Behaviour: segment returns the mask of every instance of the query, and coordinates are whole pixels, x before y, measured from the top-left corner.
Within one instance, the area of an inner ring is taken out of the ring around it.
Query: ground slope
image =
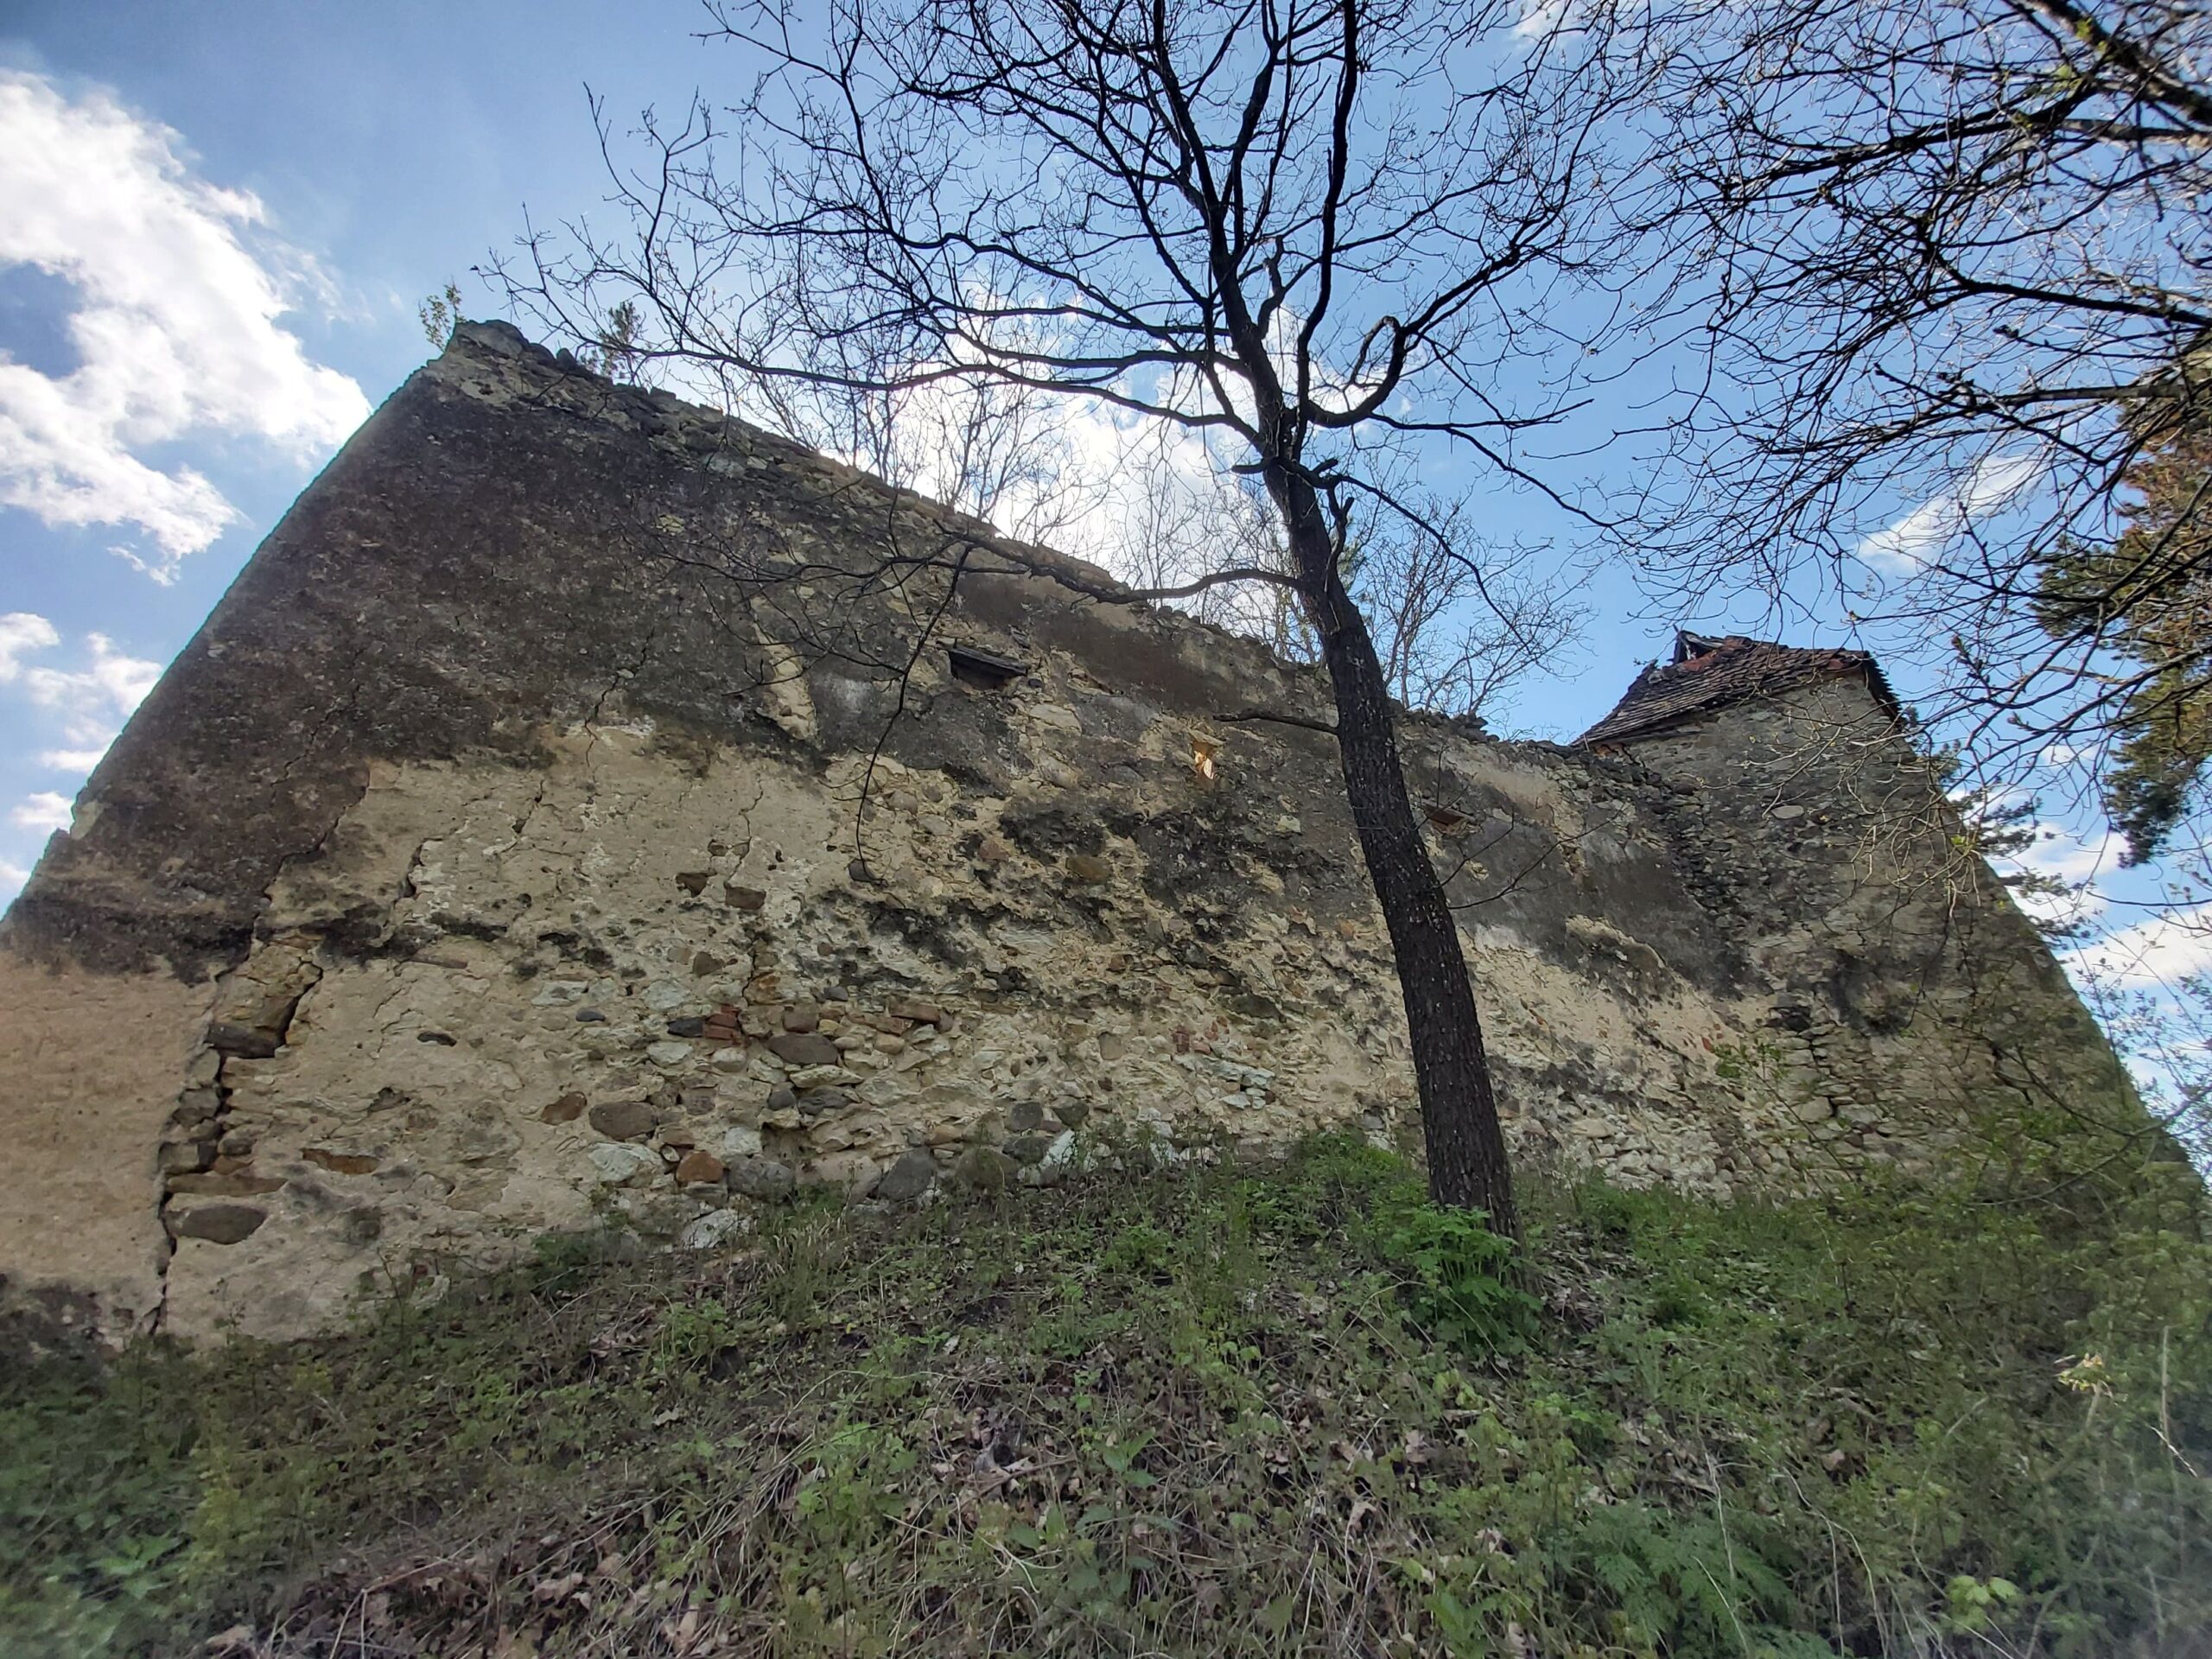
[[[490,1282],[436,1284],[343,1339],[92,1361],[17,1353],[0,1376],[0,1652],[335,1655],[1482,1655],[2176,1654],[2206,1650],[2212,1535],[2212,1343],[2196,1183],[2173,1164],[2110,1159],[2091,1176],[2016,1170],[1960,1188],[1867,1188],[1846,1199],[1727,1205],[1530,1178],[1529,1295],[1497,1279],[1495,1240],[1424,1205],[1408,1167],[1361,1143],[1321,1141],[1281,1168],[1133,1170],[898,1211],[786,1207],[715,1253],[634,1255],[613,1235],[550,1244],[537,1264]]]

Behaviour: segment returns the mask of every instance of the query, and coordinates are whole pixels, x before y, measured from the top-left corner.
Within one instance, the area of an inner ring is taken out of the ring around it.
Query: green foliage
[[[1408,1301],[1414,1325],[1438,1340],[1476,1352],[1519,1352],[1524,1349],[1542,1307],[1536,1299],[1508,1281],[1513,1251],[1512,1243],[1491,1231],[1481,1212],[1448,1210],[1427,1204],[1396,1211],[1377,1228],[1376,1245],[1384,1260],[1402,1265],[1408,1274]]]
[[[451,340],[454,328],[462,319],[461,297],[456,283],[448,279],[441,289],[428,296],[418,308],[418,320],[426,338],[434,348],[442,351]]]
[[[578,353],[579,359],[589,368],[612,380],[627,382],[635,380],[644,352],[643,317],[633,302],[625,301],[611,308],[594,340]]]
[[[169,1391],[170,1369],[156,1357],[134,1357],[103,1376],[69,1362],[22,1370],[0,1368],[0,1656],[8,1659],[128,1652],[166,1629],[180,1594],[183,1524],[191,1500],[192,1416]]]
[[[2049,632],[2075,645],[2092,645],[2124,659],[2125,673],[2113,677],[2108,734],[2117,739],[2100,765],[2107,813],[2127,838],[2129,863],[2153,857],[2200,796],[2204,770],[2212,755],[2212,671],[2206,666],[2205,643],[2212,629],[2212,577],[2206,571],[2212,550],[2212,428],[2206,420],[2198,372],[2172,372],[2145,383],[2126,420],[2141,446],[2127,470],[2124,531],[2109,546],[2060,545],[2037,568],[2037,616]]]
[[[549,1242],[513,1273],[379,1312],[354,1336],[289,1347],[133,1354],[103,1374],[37,1364],[0,1381],[0,1655],[175,1653],[238,1621],[314,1654],[343,1616],[371,1650],[893,1655],[916,1652],[1633,1656],[2093,1656],[2180,1638],[2211,1615],[2212,1363],[2212,1271],[2196,1198],[2117,1163],[2035,1200],[1969,1188],[1863,1186],[1834,1200],[1721,1204],[1528,1176],[1525,1261],[1471,1217],[1428,1207],[1416,1172],[1353,1138],[1325,1138],[1267,1174],[1189,1166],[949,1204],[886,1224],[794,1205],[724,1260],[640,1260],[599,1238]]]

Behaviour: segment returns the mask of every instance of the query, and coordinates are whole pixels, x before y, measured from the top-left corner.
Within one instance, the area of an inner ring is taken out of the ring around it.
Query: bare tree
[[[1517,681],[1541,667],[1556,669],[1586,620],[1572,572],[1562,569],[1549,548],[1514,548],[1491,542],[1480,563],[1462,556],[1476,538],[1467,526],[1467,503],[1434,501],[1412,520],[1389,512],[1369,512],[1350,531],[1347,550],[1349,586],[1372,619],[1377,649],[1393,695],[1405,706],[1457,717],[1481,717]]]
[[[809,342],[810,378],[741,374],[734,364],[714,362],[715,391],[728,402],[748,405],[774,429],[905,488],[991,522],[1026,541],[1051,541],[1096,507],[1109,484],[1077,466],[1065,409],[1047,391],[977,373],[912,378],[894,340],[871,329]]]
[[[1392,679],[1347,574],[1351,531],[1365,512],[1410,524],[1479,588],[1486,573],[1442,524],[1389,484],[1411,456],[1481,463],[1494,484],[1535,483],[1520,455],[1520,435],[1560,415],[1563,390],[1509,405],[1504,365],[1554,343],[1537,317],[1546,285],[1573,270],[1599,181],[1597,137],[1618,93],[1601,31],[1497,0],[836,0],[828,6],[715,4],[716,26],[766,67],[727,135],[703,101],[676,128],[647,120],[651,168],[617,178],[632,222],[615,238],[574,226],[560,246],[539,241],[508,274],[515,302],[549,326],[582,333],[613,296],[639,303],[651,321],[646,353],[744,379],[905,394],[948,382],[1043,390],[1164,423],[1258,487],[1281,562],[1212,561],[1182,592],[1255,584],[1277,590],[1314,641],[1334,690],[1334,731],[1357,835],[1396,953],[1435,1196],[1516,1227],[1505,1150],[1459,935],[1409,802],[1395,734]],[[836,347],[858,340],[882,366],[855,373]]]
[[[1667,436],[1694,460],[1696,486],[1645,515],[1673,531],[1662,566],[1684,607],[1751,577],[1781,606],[1838,605],[1892,655],[1916,655],[1935,688],[1921,713],[1962,741],[1986,780],[2026,775],[2077,754],[2101,771],[2130,701],[2180,662],[2175,652],[2133,653],[2124,620],[2158,588],[2194,580],[2172,537],[2145,542],[2071,584],[2064,606],[2044,605],[2054,561],[2116,543],[2148,434],[2176,419],[2202,424],[2211,369],[2197,346],[2212,318],[2205,277],[2212,252],[2212,15],[2188,0],[1749,0],[1675,8],[1658,132],[1673,190],[1650,213],[1674,239],[1675,287],[1638,315],[1640,329],[1709,350],[1713,373]],[[2177,405],[2154,424],[2130,415],[2151,397]]]

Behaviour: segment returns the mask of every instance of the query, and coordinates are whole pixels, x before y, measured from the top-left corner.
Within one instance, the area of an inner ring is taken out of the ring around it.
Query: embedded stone
[[[853,1096],[845,1089],[835,1085],[805,1090],[798,1092],[797,1103],[800,1112],[810,1117],[844,1109],[852,1103]]]
[[[695,976],[707,976],[718,972],[728,964],[725,960],[711,952],[702,950],[695,954],[691,962],[691,971]]]
[[[919,1198],[927,1192],[937,1179],[936,1160],[925,1151],[912,1148],[898,1159],[876,1183],[872,1197],[893,1202],[906,1202]]]
[[[678,1243],[684,1249],[700,1250],[717,1249],[750,1231],[751,1217],[741,1211],[725,1209],[710,1211],[690,1222],[679,1235]]]
[[[788,1086],[780,1086],[771,1090],[766,1103],[766,1109],[771,1112],[795,1111],[799,1104],[796,1092]]]
[[[235,1245],[252,1235],[268,1220],[267,1212],[257,1207],[234,1204],[216,1204],[195,1206],[169,1217],[169,1231],[177,1237],[199,1239],[222,1245]]]
[[[1053,1114],[1067,1128],[1073,1129],[1079,1128],[1092,1115],[1093,1108],[1090,1101],[1079,1096],[1072,1096],[1055,1103]]]
[[[611,1140],[620,1141],[639,1141],[652,1133],[658,1116],[652,1106],[642,1101],[603,1102],[589,1108],[588,1117],[593,1128]]]
[[[359,1175],[374,1173],[380,1166],[381,1160],[372,1155],[345,1153],[325,1147],[315,1147],[303,1149],[302,1155],[305,1160],[336,1173]]]
[[[171,1115],[171,1122],[177,1128],[188,1130],[197,1128],[212,1122],[220,1112],[222,1102],[219,1091],[213,1089],[193,1089],[181,1094],[178,1105]]]
[[[588,1104],[588,1097],[581,1091],[571,1091],[563,1095],[544,1108],[540,1115],[542,1121],[550,1123],[569,1122],[582,1116]]]
[[[729,1191],[756,1200],[771,1201],[788,1197],[796,1188],[796,1173],[785,1164],[767,1158],[747,1158],[729,1164],[725,1175]]]
[[[1052,1143],[1050,1137],[1041,1134],[1028,1134],[1012,1136],[1003,1145],[1003,1152],[1016,1163],[1027,1166],[1042,1162]]]
[[[797,1068],[837,1065],[841,1058],[839,1050],[830,1039],[813,1032],[781,1032],[771,1036],[766,1043],[769,1049],[789,1065]]]
[[[695,1016],[683,1016],[669,1019],[665,1023],[665,1028],[670,1037],[689,1039],[702,1037],[705,1033],[705,1022],[702,1018]]]
[[[734,884],[725,884],[725,902],[732,908],[745,912],[759,912],[763,908],[767,896],[765,891],[751,887]]]
[[[811,1033],[818,1028],[820,1022],[819,1008],[809,1004],[797,1004],[785,1008],[781,1014],[781,1022],[785,1032],[798,1033]]]
[[[672,1069],[687,1064],[692,1058],[692,1051],[688,1042],[675,1039],[651,1043],[646,1051],[647,1058],[657,1066]]]
[[[699,1185],[719,1184],[724,1179],[725,1166],[721,1158],[703,1150],[695,1149],[686,1153],[675,1167],[675,1177],[679,1185]]]
[[[217,1143],[213,1138],[192,1141],[171,1141],[162,1145],[157,1154],[157,1171],[165,1174],[205,1170],[214,1161],[218,1154]]]
[[[912,998],[900,998],[891,1001],[887,1011],[893,1016],[913,1023],[942,1026],[945,1017],[944,1010],[935,1003]]]
[[[1001,864],[1011,856],[1011,850],[1005,842],[994,834],[982,836],[976,848],[976,857],[978,861],[990,865]]]
[[[664,1171],[660,1154],[650,1147],[632,1144],[600,1143],[589,1148],[586,1156],[600,1178],[609,1185],[628,1185],[658,1177]]]
[[[1070,854],[1065,860],[1065,869],[1071,879],[1078,883],[1090,886],[1109,880],[1113,873],[1111,863],[1103,857],[1084,854]]]
[[[963,1153],[952,1166],[952,1178],[973,1191],[990,1192],[1002,1191],[1013,1178],[1018,1166],[1004,1154],[987,1147],[972,1147]]]
[[[844,1066],[826,1065],[798,1068],[790,1072],[788,1081],[791,1086],[801,1090],[828,1086],[856,1084],[860,1080],[856,1074]]]
[[[259,1028],[220,1022],[210,1026],[207,1034],[207,1045],[223,1056],[242,1058],[265,1058],[274,1057],[280,1046],[279,1038],[272,1032]]]
[[[677,884],[687,892],[696,896],[701,894],[713,878],[713,871],[680,872],[676,878]]]
[[[734,1125],[722,1132],[717,1150],[725,1165],[744,1159],[758,1156],[762,1152],[763,1141],[760,1131],[756,1128]]]
[[[221,1173],[211,1172],[181,1173],[170,1178],[166,1185],[172,1194],[183,1195],[241,1198],[262,1196],[282,1189],[287,1183],[283,1178],[250,1175],[235,1172]]]

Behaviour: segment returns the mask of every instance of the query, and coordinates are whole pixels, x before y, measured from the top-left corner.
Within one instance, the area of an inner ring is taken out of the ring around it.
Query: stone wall
[[[1387,941],[1356,853],[1326,735],[1258,715],[1325,717],[1325,684],[1253,644],[1122,598],[1102,571],[1028,548],[712,413],[593,378],[496,326],[472,326],[387,403],[302,497],[117,742],[8,917],[0,956],[12,1162],[0,1175],[0,1274],[54,1319],[281,1336],[328,1325],[357,1297],[505,1260],[539,1234],[617,1217],[652,1238],[710,1243],[802,1181],[899,1201],[945,1184],[1051,1183],[1117,1144],[1258,1150],[1332,1123],[1403,1136],[1414,1108]],[[1491,740],[1469,724],[1408,719],[1408,771],[1464,918],[1510,1135],[1520,1153],[1719,1193],[1748,1182],[1789,1189],[1948,1155],[2011,1065],[2068,1090],[2120,1089],[2111,1058],[2036,938],[1931,806],[1927,778],[1861,682],[1837,679],[1606,754]]]

